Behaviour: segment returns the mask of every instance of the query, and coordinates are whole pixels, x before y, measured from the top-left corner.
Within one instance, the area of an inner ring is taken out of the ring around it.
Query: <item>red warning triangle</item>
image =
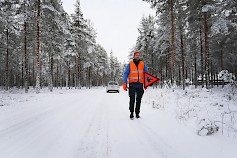
[[[144,88],[148,88],[147,87],[155,82],[160,82],[160,79],[146,72],[144,72],[144,80],[145,78],[144,83]],[[149,78],[149,82],[148,80]]]

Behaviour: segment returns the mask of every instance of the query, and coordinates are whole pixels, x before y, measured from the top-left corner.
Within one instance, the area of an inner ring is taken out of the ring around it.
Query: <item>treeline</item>
[[[63,9],[61,0],[0,0],[0,86],[7,90],[12,87],[24,88],[27,93],[30,85],[35,88],[38,94],[42,87],[48,86],[51,91],[56,87],[80,88],[83,86],[90,88],[92,86],[99,86],[106,85],[109,80],[115,80],[120,82],[122,78],[123,69],[122,65],[114,55],[112,51],[108,54],[102,46],[96,43],[96,33],[89,19],[85,19],[80,8],[80,0],[76,1],[74,13],[69,16]]]
[[[143,54],[143,60],[147,63],[149,71],[155,75],[161,77],[162,81],[169,82],[172,84],[182,85],[184,89],[186,84],[192,84],[196,85],[200,84],[209,88],[218,80],[217,74],[222,70],[227,70],[236,75],[237,73],[237,1],[229,0],[148,0],[142,0],[149,3],[156,12],[156,16],[143,17],[138,30],[140,34],[137,40],[136,45],[132,50],[140,50]]]

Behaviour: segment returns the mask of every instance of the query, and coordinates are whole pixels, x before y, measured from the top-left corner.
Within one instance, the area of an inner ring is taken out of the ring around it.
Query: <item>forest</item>
[[[237,2],[232,0],[149,0],[143,0],[151,4],[151,7],[157,12],[155,17],[150,16],[143,18],[139,27],[140,36],[138,37],[135,49],[137,49],[145,53],[144,61],[147,63],[151,73],[161,77],[161,81],[174,85],[183,86],[184,89],[186,85],[195,85],[196,88],[199,85],[203,87],[210,88],[216,85],[223,85],[231,82],[236,85],[237,63]]]
[[[122,83],[123,74],[126,64],[121,62],[114,56],[113,51],[107,53],[102,45],[97,44],[96,37],[96,32],[92,25],[93,22],[84,18],[80,5],[80,0],[76,1],[74,13],[72,15],[68,15],[63,8],[61,0],[0,0],[0,86],[6,90],[13,88],[24,88],[26,93],[31,86],[39,93],[41,88],[48,86],[51,92],[55,88],[67,87],[68,89],[85,87],[90,88],[94,86],[105,86],[109,80],[115,80]],[[156,10],[156,15],[151,15],[147,17],[141,17],[140,25],[136,28],[140,34],[134,44],[128,52],[128,60],[132,60],[132,55],[134,51],[138,51],[142,52],[142,59],[147,65],[150,73],[162,79],[158,86],[169,85],[175,85],[185,87],[191,85],[200,86],[208,88],[229,83],[236,84],[237,64],[237,2],[232,0],[143,0],[151,5],[151,9]]]
[[[73,87],[77,88],[104,85],[110,80],[118,80],[122,73],[121,64],[111,51],[109,56],[102,46],[96,43],[96,34],[95,30],[92,26],[90,20],[84,18],[80,6],[80,0],[76,1],[74,14],[69,15],[64,11],[61,0],[15,0],[11,1],[5,0],[1,0],[0,3],[1,8],[0,13],[0,35],[1,39],[0,50],[0,85],[7,90],[13,87],[24,88],[27,93],[29,86],[33,86],[39,92],[40,88],[47,86],[52,91],[54,87],[68,87],[69,89]]]

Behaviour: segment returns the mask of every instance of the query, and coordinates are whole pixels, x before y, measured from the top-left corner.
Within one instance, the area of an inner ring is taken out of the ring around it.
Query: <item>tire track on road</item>
[[[142,142],[146,142],[153,150],[152,151],[156,153],[156,154],[161,156],[161,158],[186,158],[177,151],[163,139],[150,127],[141,121],[144,121],[142,120],[135,120],[138,122],[135,122],[139,132],[140,132],[140,135],[143,136],[141,140]]]

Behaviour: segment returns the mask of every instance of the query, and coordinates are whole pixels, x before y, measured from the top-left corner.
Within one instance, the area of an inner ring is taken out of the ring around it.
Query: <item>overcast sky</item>
[[[143,16],[147,17],[150,13],[154,15],[154,11],[150,8],[149,4],[140,0],[81,0],[81,9],[85,19],[90,19],[92,22],[97,33],[97,37],[96,39],[97,43],[101,44],[102,46],[107,51],[108,55],[112,50],[114,54],[121,62],[126,61],[127,63],[127,58],[129,50],[135,45],[138,34],[139,36],[137,29]],[[62,0],[65,11],[71,15],[74,11],[74,5],[77,0]]]

